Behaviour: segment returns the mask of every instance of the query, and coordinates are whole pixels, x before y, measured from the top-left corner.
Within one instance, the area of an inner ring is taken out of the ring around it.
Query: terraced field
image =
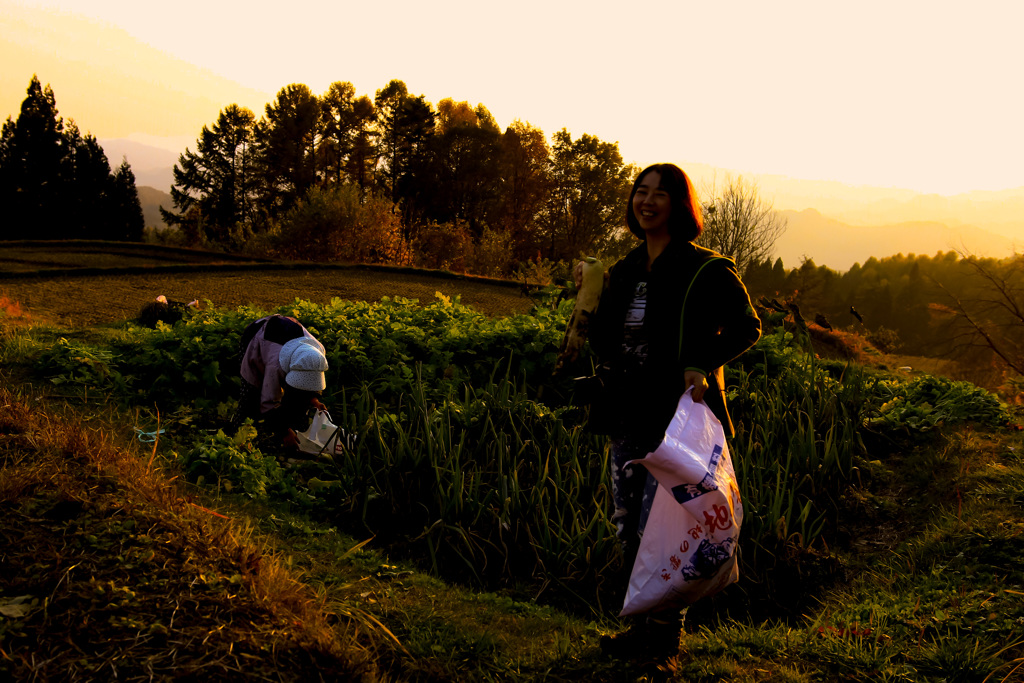
[[[89,326],[129,320],[160,294],[177,301],[208,300],[217,308],[250,304],[267,309],[290,303],[297,298],[320,303],[336,298],[375,301],[394,295],[430,303],[438,291],[488,315],[500,316],[529,311],[534,301],[516,283],[439,272],[379,267],[257,261],[230,255],[146,245],[127,245],[116,243],[80,243],[9,242],[0,244],[0,296],[17,303],[35,319],[67,326]]]

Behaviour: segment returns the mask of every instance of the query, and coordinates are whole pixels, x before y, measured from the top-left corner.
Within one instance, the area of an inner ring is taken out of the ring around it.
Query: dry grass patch
[[[0,674],[13,680],[133,680],[184,676],[209,680],[267,679],[280,680],[378,680],[375,658],[386,657],[393,644],[386,631],[366,622],[327,613],[323,599],[304,585],[275,557],[251,541],[252,530],[190,499],[173,479],[154,467],[149,453],[128,450],[112,443],[105,430],[83,427],[29,405],[24,398],[0,388],[0,547]]]

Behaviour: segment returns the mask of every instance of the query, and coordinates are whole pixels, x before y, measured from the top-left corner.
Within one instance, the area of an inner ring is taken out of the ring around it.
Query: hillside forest
[[[565,127],[548,139],[543,131],[518,119],[502,131],[486,107],[443,98],[436,106],[410,92],[402,80],[392,80],[371,97],[358,94],[351,82],[335,82],[320,96],[301,83],[283,87],[260,118],[246,108],[229,104],[182,155],[174,169],[173,207],[160,209],[172,229],[144,231],[134,177],[126,160],[113,173],[96,139],[58,116],[54,93],[33,76],[18,119],[7,118],[0,140],[0,194],[9,218],[0,227],[0,239],[79,238],[143,240],[306,261],[393,264],[520,280],[525,289],[568,284],[570,264],[582,255],[596,255],[611,263],[636,243],[624,226],[624,203],[638,168],[623,161],[617,145],[584,133],[575,139]],[[973,378],[995,389],[1024,369],[1022,256],[995,260],[958,252],[873,258],[842,273],[814,263],[813,254],[787,267],[771,250],[786,226],[755,186],[733,178],[713,196],[704,198],[705,230],[698,242],[734,258],[763,314],[784,311],[797,323],[860,332],[885,351],[911,355],[956,357],[974,368]]]

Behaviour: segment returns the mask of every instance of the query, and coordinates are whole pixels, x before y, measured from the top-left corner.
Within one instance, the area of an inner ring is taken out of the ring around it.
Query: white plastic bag
[[[327,453],[331,455],[341,455],[346,447],[350,447],[349,440],[344,431],[332,423],[329,413],[324,410],[318,410],[314,416],[310,426],[305,432],[297,433],[300,451],[313,454]]]
[[[643,534],[620,616],[681,608],[718,591],[739,579],[739,570],[736,555],[743,512],[736,478],[721,424],[704,403],[694,403],[688,390],[681,398],[661,445],[644,458],[630,462],[645,466],[659,483]]]

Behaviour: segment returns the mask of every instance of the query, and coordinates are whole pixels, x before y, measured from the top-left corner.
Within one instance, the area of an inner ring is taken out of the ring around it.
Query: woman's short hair
[[[702,210],[693,185],[687,174],[679,167],[670,163],[660,163],[646,167],[635,179],[627,203],[626,220],[629,230],[641,240],[645,240],[646,236],[633,211],[633,199],[642,180],[649,172],[656,172],[660,174],[661,186],[669,195],[671,202],[668,228],[670,236],[674,239],[695,240],[703,230]]]

